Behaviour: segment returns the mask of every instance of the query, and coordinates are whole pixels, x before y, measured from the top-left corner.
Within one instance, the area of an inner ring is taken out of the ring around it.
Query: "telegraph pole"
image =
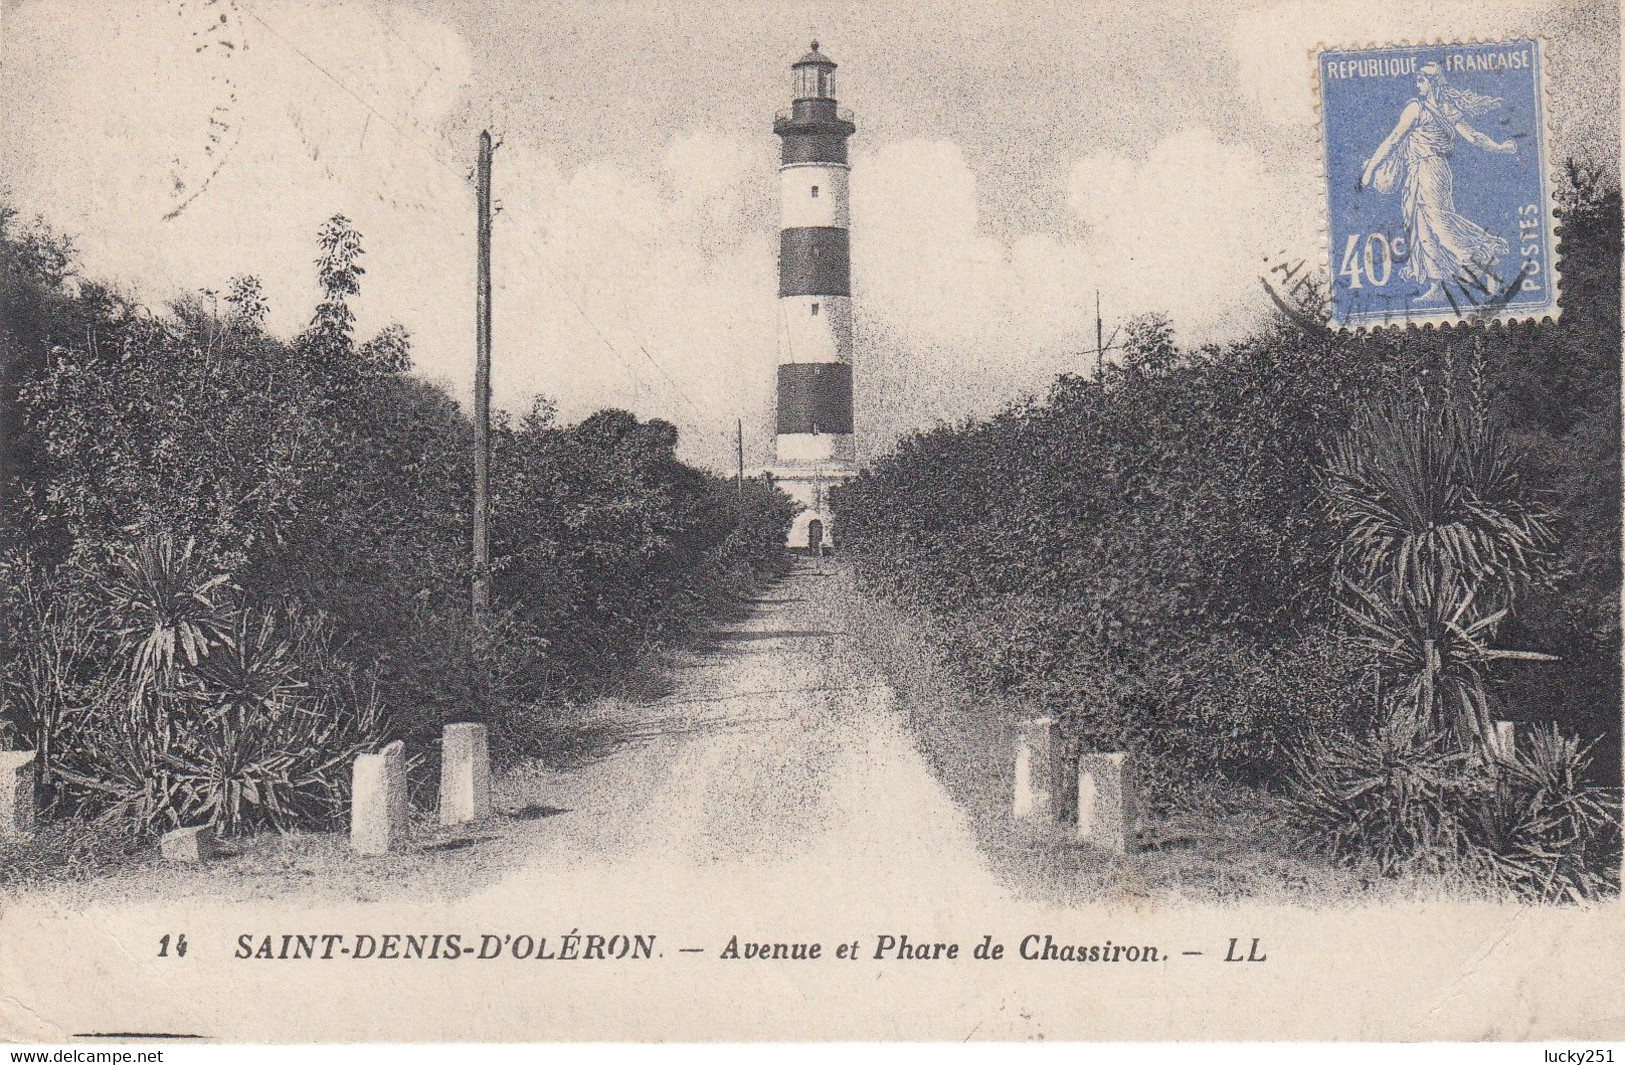
[[[744,473],[744,462],[742,428],[742,419],[736,419],[736,445],[737,463],[736,486],[739,494],[743,495]]]
[[[1097,379],[1103,379],[1104,359],[1104,353],[1103,324],[1101,314],[1099,289],[1096,289],[1096,321],[1097,343]]]
[[[1119,330],[1115,328],[1110,344],[1104,336],[1101,309],[1100,294],[1097,288],[1096,293],[1096,333],[1097,345],[1096,350],[1097,360],[1096,381],[1104,383],[1104,356],[1106,351],[1119,349],[1123,346],[1115,343]],[[1087,354],[1086,351],[1080,354]]]
[[[491,174],[493,143],[489,130],[480,133],[476,176],[477,222],[476,367],[474,392],[475,450],[473,525],[473,572],[472,604],[476,619],[486,617],[490,608],[490,531],[489,526],[491,449],[490,426],[492,314],[491,291],[491,244],[492,222]]]

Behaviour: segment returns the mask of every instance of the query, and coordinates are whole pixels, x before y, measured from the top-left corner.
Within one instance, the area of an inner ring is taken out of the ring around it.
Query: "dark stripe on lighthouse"
[[[778,434],[849,434],[853,433],[852,368],[848,363],[791,363],[778,366],[778,397],[776,430]]]
[[[841,117],[834,99],[796,99],[789,114],[781,114],[775,121],[774,132],[781,137],[781,160],[784,165],[802,163],[848,163],[846,139],[856,130],[849,117]]]
[[[846,132],[798,132],[783,135],[781,143],[781,163],[785,165],[805,163],[821,163],[844,164],[848,163]]]
[[[779,296],[809,295],[850,296],[849,237],[847,229],[828,227],[804,227],[781,230]]]

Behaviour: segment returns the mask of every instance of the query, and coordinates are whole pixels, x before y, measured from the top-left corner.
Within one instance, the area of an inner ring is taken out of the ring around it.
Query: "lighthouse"
[[[856,131],[850,113],[837,108],[834,62],[820,52],[815,40],[809,52],[792,65],[792,107],[777,114],[773,128],[781,143],[781,224],[779,258],[777,399],[774,478],[780,488],[802,505],[787,538],[788,547],[812,550],[835,545],[828,492],[855,473],[852,358],[853,326],[850,278],[847,138]]]

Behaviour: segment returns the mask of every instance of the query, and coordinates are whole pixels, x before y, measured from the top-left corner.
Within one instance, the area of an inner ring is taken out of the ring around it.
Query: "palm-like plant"
[[[208,655],[190,666],[188,672],[208,692],[211,716],[234,714],[241,717],[263,710],[304,687],[292,656],[292,648],[279,632],[276,617],[271,611],[238,611],[219,631],[216,644]]]
[[[342,770],[368,739],[348,727],[352,722],[330,712],[301,676],[301,667],[274,611],[240,611],[206,658],[189,669],[190,693],[199,712],[186,734],[177,762],[181,814],[187,822],[209,821],[229,833],[268,824],[280,830],[330,820],[341,786]]]
[[[144,538],[119,560],[114,576],[102,588],[118,619],[118,634],[130,650],[131,676],[138,690],[170,682],[179,660],[194,666],[206,656],[221,625],[222,593],[230,579],[225,575],[210,575],[194,556],[193,543],[178,547],[172,537],[160,534]]]
[[[1380,729],[1365,735],[1313,736],[1296,756],[1288,779],[1287,808],[1291,821],[1310,844],[1340,862],[1374,859],[1379,871],[1388,876],[1410,865],[1438,871],[1453,865],[1464,844],[1464,832],[1457,815],[1462,784],[1470,771],[1470,756],[1449,746],[1441,736]]]
[[[1349,432],[1334,445],[1326,469],[1326,485],[1334,517],[1346,529],[1338,563],[1343,574],[1368,586],[1404,587],[1437,578],[1467,585],[1507,603],[1529,578],[1534,560],[1551,542],[1550,518],[1528,498],[1517,474],[1517,456],[1500,431],[1451,405],[1438,410],[1420,404],[1380,406],[1359,416]]]
[[[1493,875],[1525,896],[1551,901],[1595,898],[1618,892],[1620,831],[1618,794],[1589,782],[1592,746],[1564,736],[1554,726],[1532,732],[1525,747],[1501,760],[1491,799],[1468,807],[1478,843],[1474,853]]]
[[[1347,593],[1342,603],[1362,638],[1398,683],[1397,706],[1410,729],[1434,728],[1489,749],[1491,741],[1486,666],[1499,658],[1551,659],[1538,653],[1493,648],[1495,634],[1552,539],[1549,514],[1527,493],[1517,474],[1517,456],[1502,434],[1475,412],[1420,402],[1379,406],[1362,414],[1332,448],[1323,473],[1332,518],[1345,531],[1337,561],[1338,580]]]
[[[211,575],[195,559],[190,545],[178,549],[168,538],[153,537],[133,547],[105,587],[125,661],[109,687],[110,697],[76,722],[66,763],[54,770],[80,808],[148,834],[183,824],[210,823],[231,834],[267,826],[279,829],[335,823],[343,812],[350,760],[376,743],[387,727],[378,706],[371,675],[342,661],[322,620],[301,618],[285,608],[246,609],[227,600],[227,576]]]
[[[1339,603],[1354,623],[1358,639],[1373,652],[1383,672],[1400,680],[1396,695],[1403,712],[1387,725],[1411,734],[1451,734],[1462,746],[1477,742],[1482,750],[1492,750],[1493,724],[1487,684],[1488,665],[1500,659],[1553,660],[1551,655],[1491,647],[1496,629],[1507,614],[1506,608],[1485,613],[1471,588],[1459,582],[1442,581],[1437,573],[1423,572],[1403,595],[1380,595],[1359,584],[1348,584],[1351,597]]]

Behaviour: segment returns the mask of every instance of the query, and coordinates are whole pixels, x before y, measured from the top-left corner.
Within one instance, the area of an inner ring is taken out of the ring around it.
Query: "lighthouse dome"
[[[834,68],[837,64],[819,51],[819,45],[816,40],[811,43],[811,50],[800,58],[792,67],[798,67],[812,65]]]

